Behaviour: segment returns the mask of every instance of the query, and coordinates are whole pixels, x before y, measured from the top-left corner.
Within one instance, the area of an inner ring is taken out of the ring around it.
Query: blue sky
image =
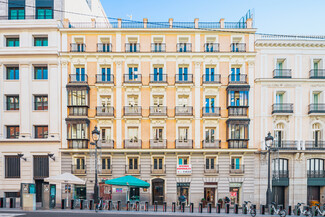
[[[169,18],[174,18],[174,21],[193,21],[196,17],[202,21],[219,21],[220,18],[225,18],[225,21],[238,21],[250,9],[255,9],[255,27],[257,27],[259,32],[266,33],[289,34],[318,35],[325,35],[325,0],[101,0],[107,14],[107,16],[119,18],[129,19],[127,15],[132,15],[133,20],[141,20],[146,17],[151,21],[168,21]]]

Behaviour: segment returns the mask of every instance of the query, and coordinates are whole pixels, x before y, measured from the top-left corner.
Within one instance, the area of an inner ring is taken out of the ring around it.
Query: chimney
[[[253,28],[253,22],[252,18],[250,18],[246,20],[246,28]]]
[[[118,28],[122,28],[122,19],[120,18],[118,18]]]
[[[147,28],[148,19],[146,18],[144,18],[143,21],[144,28]]]
[[[65,18],[63,21],[63,27],[65,28],[69,28],[69,24],[70,22],[68,18]]]
[[[173,28],[173,18],[169,18],[169,27],[172,28]]]
[[[95,18],[91,18],[91,20],[92,26],[91,24],[92,28],[96,28],[96,19]]]
[[[199,19],[197,18],[194,19],[194,24],[196,29],[199,28]]]
[[[225,27],[224,22],[225,19],[223,18],[221,18],[219,22],[220,22],[220,28],[224,28]]]

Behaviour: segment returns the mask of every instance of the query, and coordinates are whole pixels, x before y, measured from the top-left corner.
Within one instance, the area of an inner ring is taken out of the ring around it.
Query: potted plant
[[[222,204],[221,205],[221,209],[223,206],[223,199],[219,198],[218,201],[218,203]]]
[[[206,202],[205,198],[202,198],[201,200],[203,208],[205,208],[207,205],[207,200]]]

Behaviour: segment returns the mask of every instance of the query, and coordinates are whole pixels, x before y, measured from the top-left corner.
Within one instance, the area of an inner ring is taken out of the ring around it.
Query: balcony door
[[[215,68],[206,68],[206,75],[205,80],[206,82],[210,82],[211,80],[211,82],[215,81]]]
[[[104,67],[102,68],[101,77],[103,82],[105,81],[109,81],[107,82],[111,81],[111,68],[107,67],[109,68]]]
[[[102,128],[101,131],[102,143],[105,143],[110,141],[111,139],[111,128]]]
[[[129,81],[136,81],[138,77],[138,67],[136,66],[132,67],[131,65],[129,68],[129,70],[128,77]]]
[[[272,160],[272,167],[273,177],[276,178],[280,178],[284,177],[286,178],[288,174],[288,161],[287,159],[277,158]]]
[[[179,67],[179,71],[178,78],[179,81],[188,81],[188,67]]]
[[[179,135],[179,139],[177,139],[181,142],[187,142],[188,140],[188,136],[189,128],[185,127],[180,127],[178,130]]]
[[[129,157],[128,160],[129,166],[128,164],[129,170],[138,170],[138,158],[136,157]]]
[[[159,127],[155,128],[153,128],[153,136],[154,142],[162,142],[163,140],[163,128]]]
[[[237,170],[241,168],[241,157],[232,157],[231,160],[231,169],[233,169]]]
[[[213,143],[215,140],[215,128],[206,128],[205,131],[205,142],[208,143]]]
[[[110,96],[108,97],[102,97],[100,98],[101,102],[103,108],[108,108],[112,106],[111,103],[111,97]]]
[[[154,81],[163,81],[163,68],[161,67],[155,67],[154,70]]]
[[[138,142],[138,127],[129,127],[128,130],[128,138],[130,141],[131,142]]]
[[[231,81],[240,81],[240,68],[231,68]]]
[[[81,157],[82,158],[75,158],[75,169],[78,170],[84,170],[85,168],[85,158]]]
[[[128,106],[129,104],[128,111],[126,112],[131,113],[136,113],[140,112],[139,109],[138,105],[139,105],[138,103],[139,99],[138,101],[138,96],[134,95],[130,96],[128,96]]]
[[[276,129],[274,131],[274,136],[275,134],[274,140],[275,146],[279,148],[282,146],[282,142],[284,138],[284,124],[282,123],[280,123],[276,125]]]
[[[78,68],[80,67],[76,68],[76,81],[86,81],[85,70],[85,68],[84,67],[80,68]]]
[[[215,97],[206,97],[205,100],[205,112],[208,113],[214,113],[215,111]]]
[[[309,177],[314,178],[323,178],[324,176],[324,160],[322,159],[314,158],[312,159],[308,159],[307,162],[307,172]]]

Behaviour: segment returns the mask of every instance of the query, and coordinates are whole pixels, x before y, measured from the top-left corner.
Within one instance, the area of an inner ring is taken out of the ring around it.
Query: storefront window
[[[130,190],[129,194],[130,198],[130,200],[139,200],[140,198],[140,192],[139,188],[131,187]]]
[[[241,187],[241,183],[230,183],[230,191],[229,189],[230,195],[230,199],[231,205],[238,204],[240,203],[240,199]]]
[[[87,199],[86,194],[86,186],[82,185],[75,185],[75,199]]]
[[[178,204],[182,203],[180,202],[185,202],[187,206],[189,202],[189,193],[190,183],[177,183],[177,194]]]

